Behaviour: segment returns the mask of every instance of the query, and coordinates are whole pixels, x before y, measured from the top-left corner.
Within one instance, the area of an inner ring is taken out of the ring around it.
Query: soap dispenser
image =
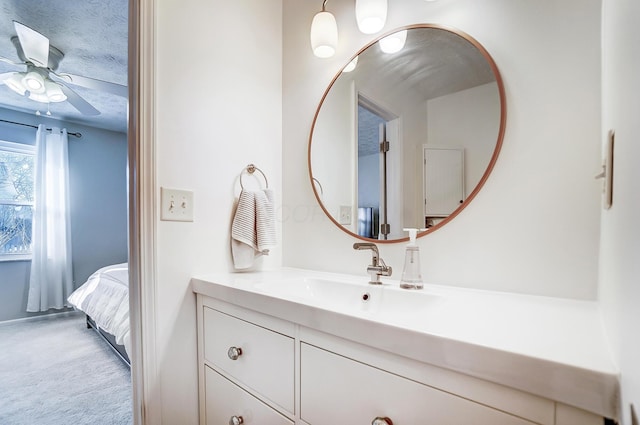
[[[408,231],[410,240],[406,248],[405,261],[401,280],[400,287],[406,289],[423,289],[423,283],[421,274],[420,259],[420,253],[419,248],[416,242],[416,238],[418,230],[423,230],[425,229],[405,228],[404,231]]]

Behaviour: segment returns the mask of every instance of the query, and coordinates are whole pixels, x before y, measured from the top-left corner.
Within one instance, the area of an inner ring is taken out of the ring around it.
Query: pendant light
[[[389,54],[398,52],[403,49],[406,41],[407,35],[407,30],[401,30],[379,40],[379,44],[382,51]]]
[[[327,58],[333,56],[336,50],[338,39],[338,35],[337,24],[334,16],[325,10],[327,0],[324,0],[322,6],[322,11],[315,15],[312,22],[310,34],[310,39],[313,52],[315,56],[322,58]]]
[[[387,13],[387,0],[356,0],[355,7],[355,13],[358,27],[361,32],[365,34],[373,34],[381,30],[385,25]]]

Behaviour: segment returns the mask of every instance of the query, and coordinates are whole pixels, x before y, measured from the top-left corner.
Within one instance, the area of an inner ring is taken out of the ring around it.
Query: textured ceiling
[[[382,53],[377,43],[373,44],[359,55],[356,70],[350,73],[343,73],[340,78],[353,79],[358,89],[366,93],[373,93],[377,92],[400,99],[405,106],[419,107],[417,103],[492,82],[496,80],[492,69],[482,52],[464,38],[451,32],[435,28],[417,28],[409,30],[405,46],[400,52],[392,54]],[[364,156],[379,153],[377,130],[377,122],[374,126],[375,134],[370,137],[359,138],[359,155]]]
[[[0,0],[0,56],[20,62],[11,38],[16,35],[13,20],[17,21],[39,32],[48,38],[51,44],[65,54],[56,72],[73,74],[123,85],[127,85],[128,11],[128,0]],[[50,108],[53,118],[126,133],[127,127],[127,99],[116,95],[68,84],[83,98],[100,111],[100,115],[94,116],[83,115],[67,102],[51,103]],[[44,114],[48,106],[22,97],[0,83],[0,107],[31,113],[39,110]],[[17,66],[0,62],[0,73],[25,70],[26,66]]]
[[[482,53],[473,45],[462,37],[448,31],[436,28],[417,28],[409,30],[405,46],[399,53],[387,54],[381,52],[378,45],[374,44],[360,54],[356,70],[352,73],[361,88],[381,86],[393,87],[394,92],[426,100],[435,98],[495,81],[493,71]]]

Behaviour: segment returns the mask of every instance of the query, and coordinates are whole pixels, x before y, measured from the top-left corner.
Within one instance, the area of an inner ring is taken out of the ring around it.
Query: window
[[[31,239],[34,198],[34,169],[35,147],[29,145],[0,141],[0,260],[21,259],[29,259],[31,254]]]

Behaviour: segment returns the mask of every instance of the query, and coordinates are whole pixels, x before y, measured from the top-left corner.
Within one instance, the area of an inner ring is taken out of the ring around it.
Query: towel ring
[[[245,172],[247,172],[252,175],[257,171],[261,174],[264,179],[265,183],[265,187],[268,188],[268,181],[266,176],[262,170],[253,164],[248,164],[246,168],[241,172],[240,177],[240,184],[242,189],[244,190],[244,186],[242,181],[242,177]]]
[[[323,188],[321,184],[317,178],[313,177],[312,176],[312,181],[313,181],[315,185],[317,185],[320,191],[320,195],[323,196]]]

